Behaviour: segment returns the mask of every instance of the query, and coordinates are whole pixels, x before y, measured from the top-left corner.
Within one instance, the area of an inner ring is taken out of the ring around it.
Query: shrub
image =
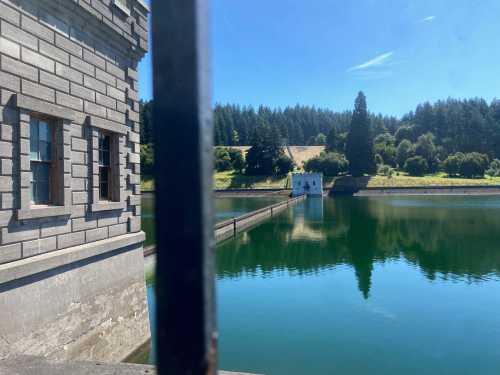
[[[231,158],[227,149],[223,147],[217,147],[215,150],[215,156],[214,154],[215,159],[214,163],[215,165],[215,169],[218,171],[224,171],[231,170],[232,168]]]
[[[374,138],[374,150],[376,154],[380,155],[383,161],[384,162],[378,162],[376,159],[376,164],[387,164],[391,166],[396,166],[396,149],[394,145],[395,141],[393,136],[388,133],[383,133]]]
[[[488,166],[489,162],[487,155],[478,153],[474,151],[473,153],[465,154],[464,158],[461,164],[460,170],[460,174],[464,177],[469,178],[480,177],[480,178],[484,177],[485,170]]]
[[[395,134],[396,144],[399,144],[404,140],[413,141],[414,141],[415,135],[415,130],[413,126],[409,125],[404,125],[400,127],[399,127]]]
[[[456,153],[456,154],[448,156],[443,162],[442,164],[442,168],[450,177],[455,176],[460,174],[460,172],[465,155],[462,153]]]
[[[376,154],[375,157],[375,163],[378,165],[380,165],[384,164],[384,161],[381,155],[380,154]]]
[[[231,148],[227,150],[230,158],[232,167],[236,172],[241,173],[243,170],[245,166],[245,162],[242,151],[238,149],[232,148]]]
[[[144,144],[140,146],[141,169],[141,173],[144,175],[153,175],[154,157],[153,146],[150,144]]]
[[[403,139],[399,144],[396,150],[396,160],[399,167],[400,168],[404,168],[404,165],[407,159],[413,156],[415,152],[413,144],[408,140],[407,139]]]
[[[493,177],[500,177],[500,160],[496,159],[494,159],[490,164],[488,169],[485,173]]]
[[[383,165],[379,165],[378,170],[378,174],[383,176],[390,177],[394,174],[394,169],[389,165],[381,164]]]
[[[425,159],[427,163],[427,170],[431,170],[433,172],[437,170],[439,162],[437,156],[437,149],[434,142],[435,138],[432,133],[428,133],[420,136],[417,140],[415,147],[415,154]]]
[[[285,175],[294,170],[294,164],[291,158],[285,155],[281,155],[276,161],[276,174],[280,176],[281,176]]]
[[[412,176],[422,176],[427,172],[428,168],[428,164],[426,160],[422,157],[420,156],[416,156],[409,158],[406,160],[404,168],[407,173]]]
[[[305,162],[304,169],[309,172],[317,172],[322,173],[326,176],[338,176],[339,174],[347,172],[349,164],[344,155],[337,153],[326,152],[328,153],[323,153],[316,157],[312,158]]]

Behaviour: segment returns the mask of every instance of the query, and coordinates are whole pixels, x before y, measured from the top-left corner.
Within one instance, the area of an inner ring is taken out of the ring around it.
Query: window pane
[[[105,200],[109,199],[109,192],[108,185],[104,183],[103,183],[101,184],[100,185],[100,198],[101,200]]]
[[[38,137],[39,139],[38,130],[38,121],[35,119],[31,119],[30,124],[30,159],[33,160],[39,160],[38,151]]]
[[[44,121],[39,121],[39,139],[42,141],[51,141],[50,130],[48,123]]]
[[[52,160],[51,149],[51,142],[40,140],[39,145],[39,160],[48,161]]]
[[[108,136],[102,136],[102,145],[101,149],[105,151],[109,151],[110,147],[110,137]]]
[[[99,170],[99,179],[100,195],[100,200],[109,199],[109,171],[107,167],[100,167]]]
[[[32,197],[32,201],[37,204],[45,204],[49,203],[49,186],[50,166],[51,165],[47,163],[33,162],[31,164],[32,177],[32,181],[31,185],[32,189],[31,195]]]
[[[101,157],[102,157],[101,162],[102,165],[105,166],[109,166],[109,152],[105,151],[103,151]]]

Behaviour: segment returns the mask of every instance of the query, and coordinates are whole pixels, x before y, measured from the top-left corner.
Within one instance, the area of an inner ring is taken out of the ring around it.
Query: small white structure
[[[308,195],[309,196],[322,196],[323,190],[322,173],[292,173],[292,196]]]

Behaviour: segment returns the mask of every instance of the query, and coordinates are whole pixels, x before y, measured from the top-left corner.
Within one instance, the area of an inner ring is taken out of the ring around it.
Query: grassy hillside
[[[319,155],[326,148],[323,146],[289,146],[291,153],[292,158],[296,164],[297,168],[302,168],[304,162],[314,157]]]
[[[360,187],[408,187],[431,186],[481,186],[500,185],[500,177],[488,177],[481,179],[448,178],[444,173],[419,177],[412,177],[404,174],[396,175],[392,177],[378,176],[355,178],[347,176],[333,178],[327,177],[324,178],[324,184],[326,188],[330,188],[336,183],[350,185],[354,184]],[[218,172],[214,174],[214,189],[220,190],[227,189],[282,189],[289,185],[289,177],[255,176],[238,175],[233,172],[230,171],[226,172]],[[154,182],[149,176],[142,180],[142,191],[150,191],[154,190]]]
[[[324,150],[325,146],[288,146],[291,152],[291,156],[286,148],[284,148],[285,154],[293,159],[296,164],[297,168],[302,168],[304,162],[318,155]],[[245,154],[251,146],[229,146],[226,148],[232,148],[240,150]]]
[[[266,176],[254,176],[238,175],[231,171],[225,172],[218,172],[214,174],[214,189],[220,190],[225,189],[283,189],[290,185],[289,180],[289,176],[282,177]]]
[[[407,187],[430,186],[469,186],[500,185],[500,177],[487,177],[480,179],[451,178],[443,173],[439,173],[437,174],[420,177],[414,177],[402,174],[398,176],[396,175],[390,178],[383,176],[374,176],[366,179],[368,180],[367,187]]]
[[[220,172],[214,173],[214,189],[218,190],[231,189],[282,189],[287,186],[288,176],[283,177],[265,176],[249,176],[236,174],[232,171],[228,171],[224,172]],[[145,176],[142,180],[141,185],[142,191],[154,191],[154,181],[150,176]]]

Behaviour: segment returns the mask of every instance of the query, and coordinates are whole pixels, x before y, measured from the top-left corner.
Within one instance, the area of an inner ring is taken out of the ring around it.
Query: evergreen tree
[[[246,169],[246,173],[250,175],[273,175],[277,173],[277,161],[284,156],[280,136],[277,128],[271,126],[267,123],[263,121],[254,131],[252,139],[252,146],[248,151],[246,157],[247,164]]]
[[[335,126],[333,126],[327,136],[326,143],[326,151],[330,152],[334,152],[338,150],[338,145],[337,132]]]
[[[366,173],[371,174],[376,173],[376,164],[374,159],[373,142],[371,134],[370,121],[367,110],[366,96],[360,91],[355,101],[355,108],[352,117],[351,125],[347,139],[346,150],[346,155],[349,162],[349,170],[352,176],[359,177]]]
[[[140,135],[142,144],[148,144],[152,143],[153,139],[153,130],[152,125],[153,127],[152,116],[152,109],[153,101],[146,102],[142,101],[140,103]]]

